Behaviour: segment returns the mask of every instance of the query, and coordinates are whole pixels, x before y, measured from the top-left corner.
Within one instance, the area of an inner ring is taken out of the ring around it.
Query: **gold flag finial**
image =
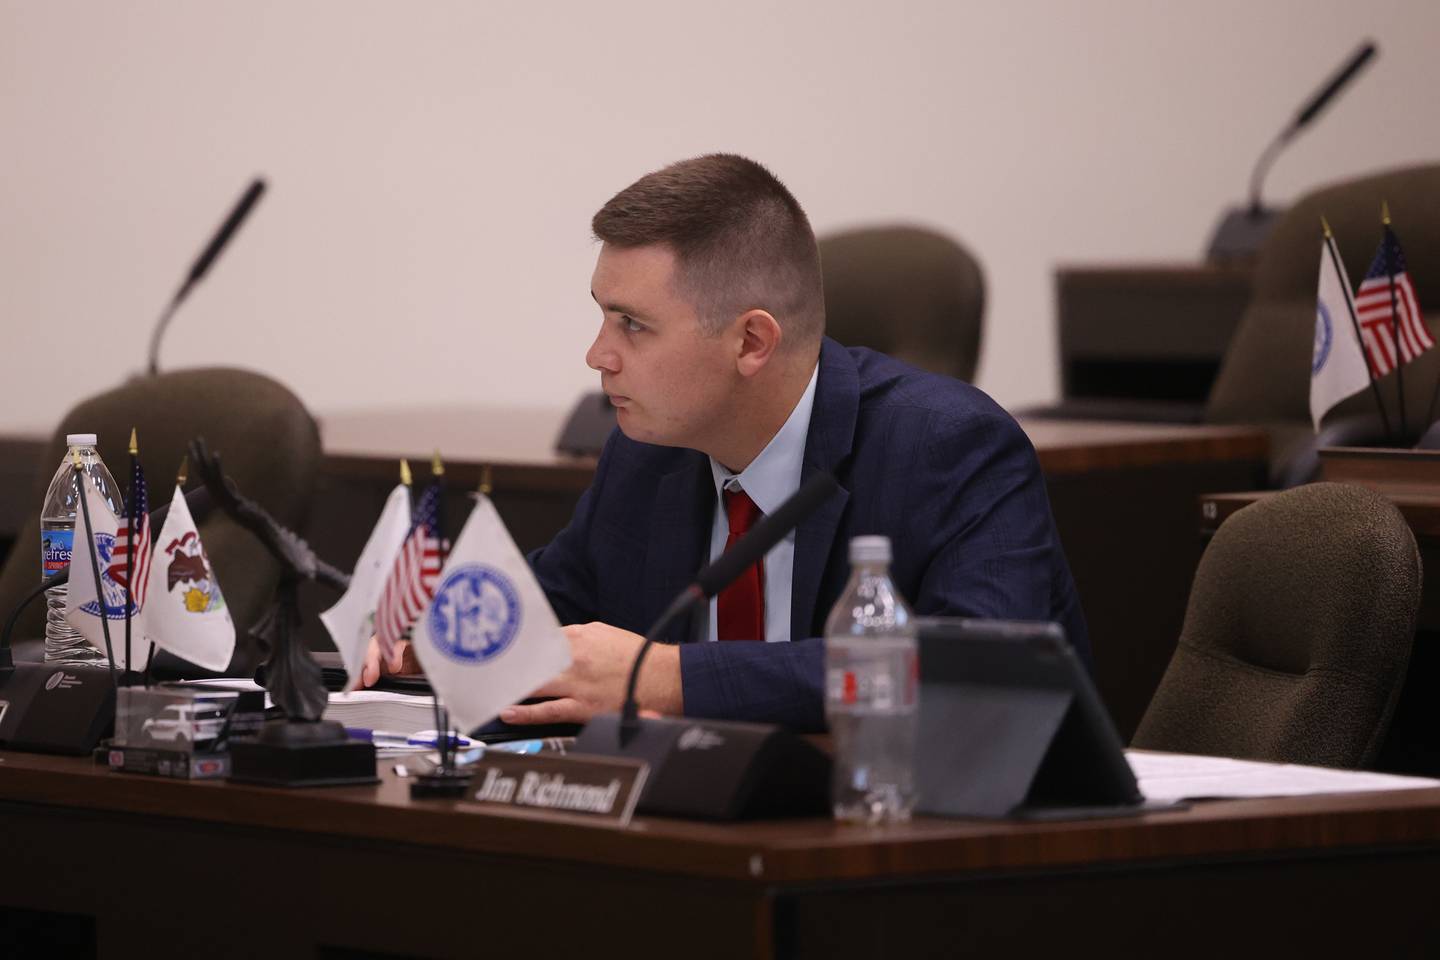
[[[412,486],[413,480],[410,466],[407,459],[401,457],[400,464],[400,480],[402,484],[407,487]]]
[[[482,465],[480,481],[478,489],[482,495],[488,496],[493,488],[492,479],[492,467],[488,464]]]
[[[188,479],[188,454],[183,454],[177,473],[176,487],[183,488]]]
[[[1388,201],[1382,201],[1382,223],[1388,227],[1391,223],[1391,218],[1388,206]]]
[[[132,431],[130,437],[128,451],[131,456],[138,456],[138,447],[137,432],[136,428],[132,427]]]
[[[1326,219],[1322,214],[1321,221],[1324,235],[1327,239],[1333,237],[1331,229]]]
[[[439,449],[437,448],[434,453],[432,464],[432,474],[436,477],[444,476],[444,466]]]

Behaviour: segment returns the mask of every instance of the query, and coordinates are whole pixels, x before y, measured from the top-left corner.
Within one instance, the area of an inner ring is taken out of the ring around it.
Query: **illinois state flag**
[[[79,474],[82,495],[87,501],[90,526],[87,531],[84,513],[78,510],[70,568],[70,575],[66,606],[66,618],[74,629],[102,653],[107,653],[103,620],[108,621],[112,654],[117,668],[125,668],[123,643],[126,608],[126,591],[123,582],[112,577],[119,521],[82,470]],[[98,566],[100,591],[97,597],[95,572]],[[135,628],[134,618],[139,610],[132,606],[132,635]]]
[[[335,605],[319,615],[341,655],[349,678],[347,689],[353,689],[358,685],[362,665],[371,639],[375,634],[376,612],[383,587],[411,527],[410,491],[406,485],[398,484],[387,498],[381,514],[358,559],[347,591]]]
[[[1354,305],[1349,282],[1331,236],[1327,235],[1322,243],[1312,364],[1310,408],[1315,429],[1319,430],[1322,418],[1336,404],[1367,387],[1370,381],[1365,357],[1352,320]]]
[[[416,622],[412,634],[414,650],[439,699],[453,714],[458,728],[465,732],[494,718],[501,709],[521,699],[570,666],[569,645],[544,594],[488,497],[476,494],[476,503],[438,578],[433,599]]]
[[[143,620],[146,638],[158,646],[199,666],[212,670],[224,670],[229,664],[235,646],[235,628],[219,585],[182,492],[177,484],[150,562]]]

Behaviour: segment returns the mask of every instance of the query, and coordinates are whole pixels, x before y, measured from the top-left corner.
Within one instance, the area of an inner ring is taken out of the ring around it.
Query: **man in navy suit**
[[[1035,452],[1015,421],[979,390],[951,378],[927,374],[866,349],[844,347],[824,337],[824,306],[818,250],[806,215],[789,191],[761,165],[737,156],[709,154],[650,173],[612,198],[591,222],[601,245],[591,292],[604,317],[586,358],[617,410],[618,424],[568,527],[529,559],[572,643],[573,667],[536,693],[556,700],[508,708],[500,717],[510,723],[583,722],[596,713],[617,710],[641,635],[696,573],[760,515],[772,512],[816,470],[833,473],[841,490],[697,617],[676,625],[646,660],[637,688],[641,708],[663,713],[775,722],[802,730],[824,729],[823,624],[848,579],[847,545],[852,536],[883,533],[892,541],[894,582],[918,614],[1058,620],[1081,655],[1088,658],[1088,642],[1076,592],[1057,537]],[[373,655],[367,681],[379,674]]]

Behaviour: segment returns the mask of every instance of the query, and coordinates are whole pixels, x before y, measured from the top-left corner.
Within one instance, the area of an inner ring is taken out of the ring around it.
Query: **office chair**
[[[1285,487],[1312,480],[1319,466],[1315,451],[1322,445],[1386,445],[1371,392],[1367,390],[1336,406],[1323,425],[1331,434],[1317,440],[1309,416],[1309,392],[1321,243],[1321,215],[1331,223],[1350,282],[1358,287],[1381,241],[1381,202],[1388,202],[1427,325],[1434,332],[1440,312],[1440,164],[1396,170],[1335,184],[1307,194],[1284,214],[1260,252],[1252,299],[1230,344],[1207,403],[1206,422],[1259,425],[1271,434],[1271,485]],[[1429,424],[1425,418],[1440,369],[1440,350],[1431,350],[1403,369],[1408,428],[1401,445],[1413,443]],[[1398,429],[1398,375],[1392,372],[1379,383],[1392,425]]]
[[[1270,496],[1240,510],[1222,524],[1200,560],[1178,646],[1132,742],[1138,748],[1351,768],[1363,767],[1375,760],[1406,676],[1420,599],[1421,561],[1413,534],[1393,504],[1371,490],[1347,484],[1314,483]]]
[[[24,527],[0,572],[0,614],[6,616],[39,581],[39,514],[46,487],[66,451],[67,433],[96,432],[100,454],[124,493],[129,485],[127,448],[131,427],[135,427],[152,510],[170,501],[179,464],[189,441],[198,435],[223,456],[225,468],[246,495],[263,504],[283,524],[299,530],[307,514],[320,463],[321,451],[318,427],[298,398],[285,387],[262,375],[236,369],[212,368],[183,370],[138,378],[82,402],[65,415],[45,449],[32,494],[35,515]],[[246,634],[263,612],[278,582],[278,567],[255,538],[217,511],[198,521],[200,532],[237,630],[236,656],[231,669],[249,671],[260,656]],[[44,598],[33,601],[15,630],[17,639],[44,636]]]
[[[954,240],[920,227],[895,226],[857,229],[824,237],[818,241],[824,282],[827,334],[845,345],[869,347],[926,370],[972,381],[979,358],[985,283],[977,260]]]

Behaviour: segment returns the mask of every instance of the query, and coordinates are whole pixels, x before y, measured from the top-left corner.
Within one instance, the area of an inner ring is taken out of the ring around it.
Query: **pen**
[[[435,748],[441,739],[434,730],[422,730],[412,734],[357,727],[345,727],[346,733],[350,738],[374,743],[378,746],[409,746]],[[474,746],[477,742],[461,735],[451,735],[450,740],[456,746],[464,748]]]

